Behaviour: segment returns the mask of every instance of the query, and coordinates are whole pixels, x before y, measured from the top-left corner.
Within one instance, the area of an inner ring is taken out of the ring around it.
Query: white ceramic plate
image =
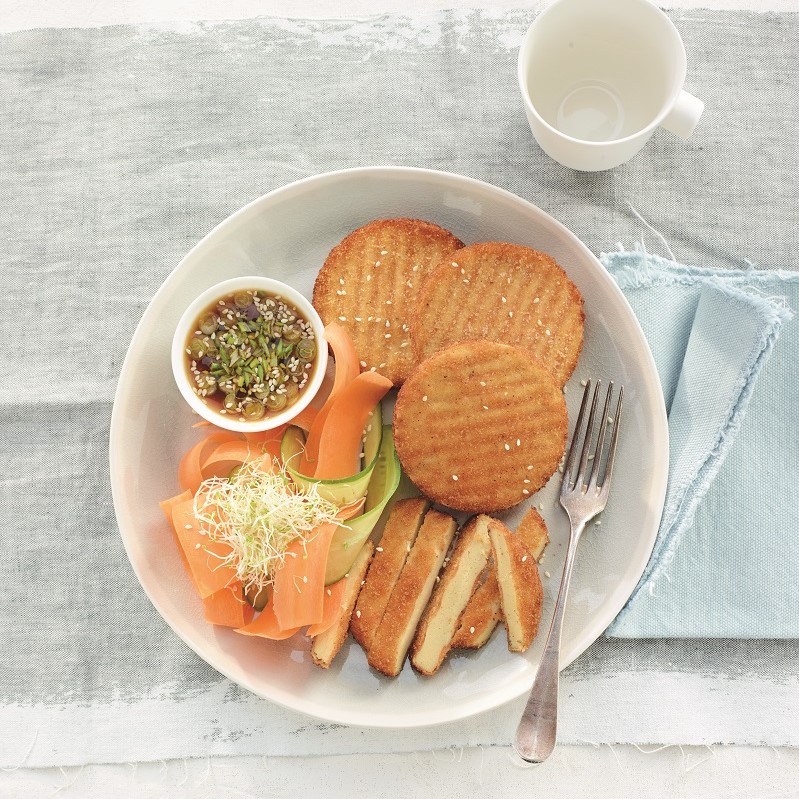
[[[571,662],[602,633],[632,593],[651,552],[662,508],[668,463],[666,416],[658,377],[644,336],[622,293],[589,250],[568,230],[540,209],[498,188],[468,178],[428,170],[386,167],[345,170],[303,180],[265,195],[226,219],[189,252],[154,296],[135,333],[120,375],[111,426],[110,449],[111,481],[117,519],[129,559],[147,595],[175,632],[204,660],[238,684],[269,700],[320,718],[348,724],[390,727],[412,727],[452,721],[498,706],[529,691],[553,609],[568,536],[567,518],[556,502],[559,481],[555,478],[535,497],[549,526],[551,541],[541,565],[545,601],[540,633],[531,650],[523,656],[509,653],[502,628],[482,651],[451,655],[435,678],[421,677],[407,665],[397,680],[385,679],[370,669],[359,646],[348,641],[328,672],[313,666],[305,639],[276,642],[247,637],[204,623],[200,602],[190,585],[157,502],[178,492],[176,469],[180,456],[202,434],[190,427],[196,419],[178,393],[170,369],[170,340],[182,308],[207,287],[225,278],[259,273],[290,283],[309,296],[315,276],[330,249],[354,228],[378,217],[413,216],[446,226],[467,243],[490,240],[515,242],[548,252],[560,262],[585,297],[586,343],[577,369],[568,386],[567,399],[573,425],[582,390],[579,382],[588,376],[614,380],[625,386],[625,411],[610,501],[600,526],[588,530],[580,544],[563,633],[562,667]]]

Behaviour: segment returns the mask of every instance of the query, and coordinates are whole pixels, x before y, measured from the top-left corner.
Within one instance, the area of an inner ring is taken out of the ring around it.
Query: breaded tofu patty
[[[490,512],[512,507],[537,491],[554,472],[564,452],[567,433],[567,412],[562,390],[549,371],[518,348],[485,340],[474,340],[451,345],[419,364],[398,393],[393,420],[395,445],[404,470],[424,495],[453,509],[472,512]]]
[[[373,220],[349,234],[331,251],[317,277],[313,292],[313,303],[325,324],[336,321],[346,328],[360,357],[362,369],[374,369],[397,385],[401,384],[416,364],[416,357],[410,339],[410,317],[423,281],[441,261],[464,244],[447,230],[430,222],[405,218]]]
[[[527,247],[507,243],[487,242],[470,245],[456,252],[428,278],[418,298],[411,326],[412,340],[417,357],[421,361],[449,344],[472,339],[485,339],[513,345],[525,350],[550,370],[560,386],[564,385],[574,370],[582,347],[584,321],[583,300],[578,290],[558,263],[548,255]]]

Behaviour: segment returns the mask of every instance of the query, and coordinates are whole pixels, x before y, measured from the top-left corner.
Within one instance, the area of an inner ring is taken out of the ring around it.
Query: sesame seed
[[[516,443],[517,447],[520,446],[521,442],[519,438],[517,438]]]
[[[457,481],[459,479],[457,474],[453,474],[452,477],[453,481]]]
[[[513,311],[509,311],[508,314],[508,315],[511,319],[513,316]]]
[[[427,394],[422,397],[422,401],[425,402],[427,402],[428,398]]]
[[[374,263],[375,267],[379,267],[381,264],[381,262],[379,260]]]
[[[462,282],[467,285],[470,284],[470,280],[466,278],[464,278]]]
[[[472,626],[470,628],[470,634],[474,634],[475,630],[475,628],[476,627]]]
[[[540,298],[538,297],[537,297],[533,299],[533,304],[537,304],[540,302]]]
[[[545,329],[545,335],[550,336],[551,334],[551,332],[549,328]]]
[[[587,381],[584,379],[580,381],[580,385],[584,387],[587,385]]]
[[[522,492],[525,495],[529,495],[530,491],[527,489],[523,489]]]
[[[195,545],[195,549],[199,549],[201,548],[201,544],[200,543],[196,543]]]
[[[609,416],[607,418],[607,422],[608,424],[612,424],[614,422],[614,418]]]
[[[461,268],[460,271],[461,275],[465,275],[466,274],[465,269]]]
[[[367,364],[366,361],[362,360],[360,362],[360,366],[364,368],[368,365]]]
[[[342,278],[340,278],[339,281],[340,285],[345,285],[345,280]]]
[[[479,381],[480,386],[484,387],[486,386],[486,382],[484,381]]]
[[[484,410],[489,410],[489,406],[485,405],[482,406]]]
[[[545,571],[545,577],[549,578],[551,575],[549,571]]]
[[[346,316],[340,316],[337,318],[341,321],[346,321]]]
[[[382,552],[383,550],[383,548],[381,547],[377,547],[376,550],[378,552]]]
[[[522,556],[521,561],[523,563],[527,561],[528,556],[526,554]]]
[[[409,342],[405,341],[398,345],[402,348],[407,347],[409,344]]]
[[[564,385],[562,391],[563,394],[566,394],[567,392],[567,385]]]
[[[376,369],[378,369],[374,366],[373,365],[370,369],[371,372],[376,372]]]
[[[387,250],[381,250],[380,253],[381,255],[385,255],[389,253],[388,252]]]
[[[412,268],[413,273],[414,272],[418,271],[419,267],[418,265],[414,265]]]
[[[361,617],[361,612],[360,610],[356,610],[356,617],[359,618]]]
[[[386,328],[391,326],[390,320],[387,319],[385,323]]]
[[[452,266],[457,268],[460,265],[457,262],[453,261],[452,262]]]
[[[384,335],[385,339],[390,339],[392,337],[390,333],[388,333]]]
[[[387,305],[391,305],[393,304],[392,300],[389,299],[385,301],[386,306]]]
[[[506,443],[504,445],[505,450],[508,451],[510,450],[510,445]]]
[[[600,526],[602,523],[602,521],[601,520],[597,520],[595,523],[596,526]]]
[[[413,288],[413,285],[411,281],[409,279],[406,283],[406,284],[409,288]]]
[[[526,484],[530,484],[531,481],[529,479],[525,479],[522,481]]]
[[[332,592],[330,588],[326,589],[326,592],[328,596],[332,596]]]
[[[367,274],[366,276],[366,280],[367,282],[371,280],[372,277],[371,274]]]
[[[385,368],[387,364],[385,363],[387,362],[382,362],[384,363],[379,364],[379,368]]]
[[[502,296],[501,299],[503,304],[507,303],[507,300],[505,296]]]
[[[355,316],[354,319],[356,322],[360,322],[362,321],[362,317]]]

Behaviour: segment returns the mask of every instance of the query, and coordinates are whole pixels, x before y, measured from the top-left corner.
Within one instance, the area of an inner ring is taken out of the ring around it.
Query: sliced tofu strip
[[[417,537],[389,600],[368,652],[368,663],[374,668],[388,676],[396,676],[401,670],[421,616],[430,597],[438,575],[457,528],[455,520],[450,516],[435,510],[428,510]]]
[[[481,581],[471,598],[462,616],[460,626],[452,641],[452,648],[479,649],[489,640],[498,622],[502,620],[501,602],[494,560],[492,555]],[[517,534],[520,539],[528,548],[533,559],[539,561],[549,540],[546,524],[536,508],[531,507],[519,523]]]
[[[491,549],[488,533],[489,517],[482,515],[471,520],[459,535],[453,552],[436,586],[419,624],[414,640],[411,661],[416,670],[428,676],[434,674],[440,667],[451,646],[452,639],[458,629],[459,622],[480,577],[486,566]]]
[[[461,617],[459,627],[455,634],[451,643],[451,648],[478,649],[487,643],[497,625],[502,618],[500,595],[495,566],[493,562],[493,556],[490,556],[488,564],[485,569],[481,584],[477,587],[469,601]]]
[[[536,561],[525,544],[500,521],[492,519],[489,525],[489,533],[495,561],[500,592],[501,605],[507,631],[509,650],[516,652],[523,652],[527,650],[534,639],[540,621],[543,593]]]
[[[430,504],[429,500],[419,497],[398,500],[393,507],[366,577],[366,582],[360,593],[350,626],[353,637],[368,652],[377,629],[381,621],[387,604],[416,538]]]
[[[521,541],[526,545],[534,560],[538,561],[543,554],[545,548],[549,542],[548,532],[545,521],[535,507],[531,507],[520,521],[516,532]]]
[[[374,552],[374,545],[367,540],[352,565],[346,577],[345,591],[342,602],[342,611],[335,625],[323,633],[314,637],[311,649],[311,653],[314,663],[323,668],[328,668],[341,648],[346,638],[353,610]]]

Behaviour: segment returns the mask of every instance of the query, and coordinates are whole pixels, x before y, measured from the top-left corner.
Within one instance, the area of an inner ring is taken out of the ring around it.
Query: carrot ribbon
[[[276,570],[266,606],[258,615],[244,599],[242,586],[232,565],[226,565],[232,550],[227,544],[213,540],[194,514],[194,498],[205,478],[226,476],[239,464],[258,462],[263,469],[271,470],[280,466],[280,445],[286,425],[274,430],[250,433],[237,433],[215,428],[184,455],[178,467],[178,480],[183,492],[160,503],[173,531],[184,565],[203,603],[204,616],[209,623],[230,627],[241,634],[283,640],[306,628],[306,634],[313,637],[331,628],[340,617],[345,588],[345,579],[326,587],[324,582],[330,544],[338,524],[323,523],[308,537],[299,536],[288,546],[283,564]],[[290,421],[308,433],[298,472],[321,479],[344,479],[358,473],[364,428],[375,406],[391,388],[391,382],[374,372],[360,373],[359,358],[345,329],[334,322],[324,332],[336,363],[331,391],[321,408],[307,407]],[[341,509],[339,516],[342,520],[361,512],[363,500]]]

